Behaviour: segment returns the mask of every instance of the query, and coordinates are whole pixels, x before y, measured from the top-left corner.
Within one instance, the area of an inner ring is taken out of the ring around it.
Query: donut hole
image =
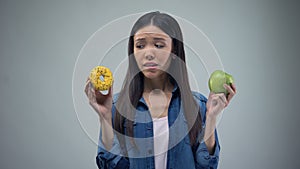
[[[99,92],[103,95],[107,95],[109,92],[109,90],[104,90]]]
[[[99,78],[103,83],[105,80],[102,74]]]

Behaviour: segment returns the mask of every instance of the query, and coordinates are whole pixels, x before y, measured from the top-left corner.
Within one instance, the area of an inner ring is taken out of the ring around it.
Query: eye
[[[135,48],[139,49],[143,49],[145,47],[145,43],[141,42],[137,42],[136,44],[135,42]]]
[[[155,47],[160,49],[161,48],[165,47],[165,45],[161,43],[157,43],[156,42]]]
[[[139,43],[135,45],[136,48],[141,49],[145,47],[145,45],[141,44],[140,45]]]

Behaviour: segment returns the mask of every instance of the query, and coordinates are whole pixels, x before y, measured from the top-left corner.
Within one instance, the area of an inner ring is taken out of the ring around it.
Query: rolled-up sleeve
[[[100,130],[98,146],[98,149],[96,159],[96,163],[99,169],[128,169],[129,167],[129,159],[124,156],[122,156],[120,145],[118,140],[116,134],[114,134],[114,138],[112,148],[108,151],[105,149],[103,144],[101,136],[102,136],[102,131]],[[113,102],[112,110],[113,118],[116,111],[115,102],[116,104],[117,96],[119,95],[114,95]],[[112,123],[114,120],[115,119],[112,119]]]
[[[204,141],[203,140],[199,140],[200,143],[196,149],[194,156],[194,157],[196,161],[196,168],[199,169],[217,169],[219,161],[220,146],[218,138],[217,130],[215,130],[215,145],[214,152],[211,154],[209,153],[206,145]],[[207,98],[201,94],[199,93],[194,92],[193,94],[197,101],[200,106],[202,122],[203,127],[198,139],[203,139],[204,135],[206,118],[206,106]]]
[[[99,169],[125,169],[129,168],[129,162],[127,158],[121,155],[121,151],[120,146],[118,142],[118,140],[115,134],[114,139],[114,140],[112,148],[108,151],[105,149],[103,144],[101,140],[102,140],[100,137],[98,147],[98,152],[96,158],[96,162]],[[100,131],[100,135],[101,137],[101,133]]]
[[[219,142],[217,137],[217,133],[215,130],[215,137],[216,139],[214,151],[212,154],[209,154],[207,147],[205,143],[206,142],[201,142],[198,147],[196,151],[195,157],[196,159],[196,168],[199,169],[217,169],[219,160],[219,156],[220,148]]]

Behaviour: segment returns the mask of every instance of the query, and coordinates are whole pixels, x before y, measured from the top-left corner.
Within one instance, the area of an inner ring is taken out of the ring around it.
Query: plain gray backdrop
[[[210,39],[215,46],[220,56],[225,69],[235,76],[238,93],[230,105],[225,111],[218,128],[221,150],[219,169],[251,169],[255,168],[272,169],[298,169],[300,165],[299,157],[300,141],[298,127],[299,113],[299,75],[298,71],[300,35],[300,6],[298,1],[282,0],[263,0],[193,1],[160,1],[156,0],[146,1],[111,1],[89,0],[0,0],[0,169],[97,169],[95,159],[97,147],[88,137],[82,129],[75,112],[72,95],[72,77],[75,63],[81,49],[90,36],[101,27],[113,20],[125,15],[156,10],[161,10],[188,20],[201,29]],[[206,95],[208,91],[199,91]],[[206,78],[202,83],[207,83]]]

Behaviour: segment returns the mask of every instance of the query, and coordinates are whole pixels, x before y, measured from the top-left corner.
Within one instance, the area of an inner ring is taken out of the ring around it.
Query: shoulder
[[[206,115],[206,106],[207,98],[202,94],[198,92],[192,91],[192,94],[194,98],[199,105],[200,107],[200,111],[202,119],[202,122],[205,123]]]
[[[202,102],[206,103],[207,102],[207,98],[202,94],[198,92],[192,91],[192,94],[194,98],[197,102]]]

